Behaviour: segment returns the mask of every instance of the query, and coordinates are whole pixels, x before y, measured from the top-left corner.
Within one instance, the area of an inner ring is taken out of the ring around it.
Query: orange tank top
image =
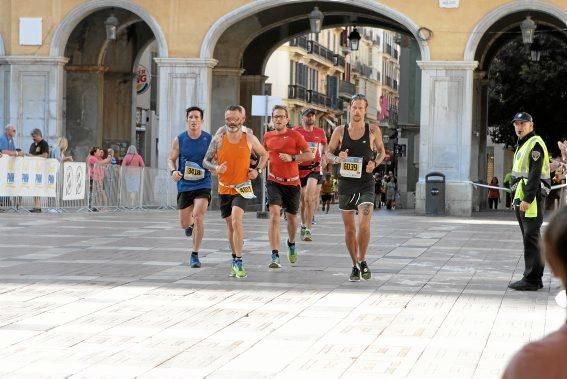
[[[224,195],[233,195],[238,194],[236,190],[227,186],[239,184],[248,180],[248,175],[250,163],[250,156],[251,152],[247,141],[247,137],[245,133],[242,133],[239,142],[235,144],[229,142],[227,132],[222,136],[222,141],[219,149],[217,152],[217,164],[221,164],[226,161],[227,169],[224,174],[219,174],[219,182],[218,193]]]

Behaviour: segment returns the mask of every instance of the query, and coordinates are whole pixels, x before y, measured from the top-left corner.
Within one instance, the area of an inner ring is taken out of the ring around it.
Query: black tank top
[[[349,124],[345,125],[343,136],[339,151],[349,150],[347,155],[350,157],[363,157],[363,164],[362,173],[360,178],[348,178],[339,176],[338,185],[338,191],[340,195],[345,195],[368,192],[374,193],[374,178],[372,173],[366,173],[366,166],[369,161],[373,159],[374,153],[371,147],[370,132],[370,126],[366,122],[364,134],[360,139],[356,140],[351,139],[348,130]]]

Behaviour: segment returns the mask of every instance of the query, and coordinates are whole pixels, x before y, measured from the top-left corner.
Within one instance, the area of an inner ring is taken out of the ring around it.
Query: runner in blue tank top
[[[201,130],[203,118],[203,109],[194,106],[186,109],[186,120],[187,130],[183,132],[173,140],[172,147],[168,159],[168,165],[172,178],[177,184],[178,191],[177,200],[177,207],[180,211],[180,223],[187,237],[193,237],[192,244],[193,249],[190,260],[190,267],[197,268],[202,266],[199,260],[198,253],[204,232],[204,216],[211,199],[211,178],[209,170],[203,168],[203,161],[211,140],[211,134]]]

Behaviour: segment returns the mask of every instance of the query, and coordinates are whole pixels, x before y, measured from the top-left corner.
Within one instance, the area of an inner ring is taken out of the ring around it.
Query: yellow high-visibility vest
[[[544,142],[540,136],[532,136],[529,140],[524,143],[521,147],[517,148],[514,157],[512,172],[512,176],[518,180],[514,196],[514,199],[519,199],[523,202],[524,194],[524,187],[527,183],[529,172],[529,166],[532,150],[537,143],[539,143],[543,150],[543,163],[541,171],[541,180],[550,180],[550,167],[548,151]],[[525,217],[537,217],[537,200],[535,197],[533,201],[530,205],[525,213]]]

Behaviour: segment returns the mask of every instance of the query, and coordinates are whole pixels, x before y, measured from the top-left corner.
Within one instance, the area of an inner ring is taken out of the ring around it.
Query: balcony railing
[[[312,40],[311,39],[308,43],[307,52],[321,57],[322,58],[330,62],[334,62],[334,57],[335,53],[329,49],[323,46],[317,42]]]
[[[339,97],[341,97],[349,99],[356,93],[356,86],[352,83],[341,80],[339,80]]]
[[[391,77],[387,76],[385,78],[385,84],[390,87],[393,87],[393,79]]]
[[[353,66],[353,70],[359,72],[361,76],[368,77],[369,79],[372,75],[372,67],[371,67],[360,62],[355,62],[357,63]]]
[[[391,87],[395,90],[399,89],[398,88],[398,81],[394,79],[393,82],[393,86]]]
[[[307,37],[303,36],[301,37],[297,37],[290,40],[290,46],[300,47],[306,50],[307,50],[307,41],[308,43]]]
[[[346,63],[346,62],[344,57],[338,54],[334,54],[333,59],[333,63],[335,66],[339,66],[344,67]]]
[[[398,51],[394,49],[393,52],[393,58],[396,60],[398,60]]]
[[[307,91],[305,87],[298,85],[288,85],[288,98],[291,99],[295,99],[305,101],[307,100]]]

